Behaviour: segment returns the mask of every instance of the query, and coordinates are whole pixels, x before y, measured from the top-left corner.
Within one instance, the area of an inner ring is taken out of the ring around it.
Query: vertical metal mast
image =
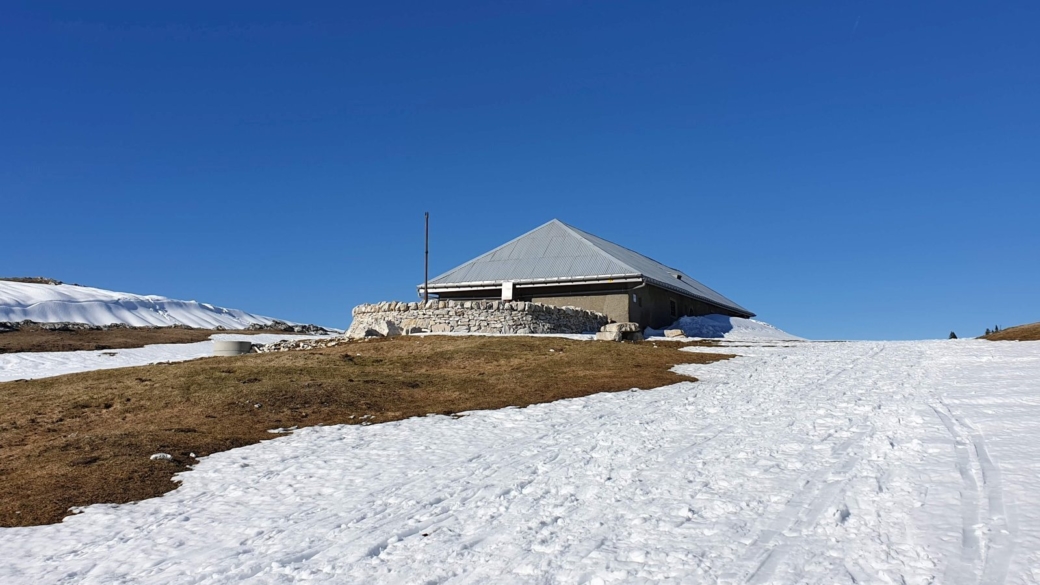
[[[424,270],[424,301],[429,301],[428,286],[428,269],[429,247],[429,212],[425,212],[425,247]]]

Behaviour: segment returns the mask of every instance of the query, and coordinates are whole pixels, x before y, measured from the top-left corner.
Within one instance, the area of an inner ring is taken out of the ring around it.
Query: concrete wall
[[[531,301],[542,304],[561,307],[566,306],[576,307],[605,315],[615,322],[624,322],[629,321],[629,295],[625,293],[617,293],[613,294],[570,296],[533,296]]]

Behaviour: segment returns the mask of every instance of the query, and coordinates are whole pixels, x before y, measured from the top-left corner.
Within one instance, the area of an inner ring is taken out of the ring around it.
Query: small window
[[[670,302],[670,314],[673,318],[677,316],[677,305],[675,300],[674,299],[670,299],[669,304]]]
[[[642,305],[641,298],[636,294],[634,293],[631,295],[632,299],[632,303],[636,304],[637,306],[642,307]]]

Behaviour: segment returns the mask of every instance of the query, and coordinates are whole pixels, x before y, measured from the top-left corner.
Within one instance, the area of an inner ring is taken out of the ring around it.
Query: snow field
[[[306,428],[279,439],[206,457],[171,494],[127,506],[94,505],[59,525],[0,530],[2,582],[134,583],[284,583],[298,581],[388,583],[622,583],[658,581],[680,583],[1037,583],[1040,571],[1040,343],[941,342],[744,344],[733,349],[744,357],[707,365],[677,366],[702,380],[653,390],[605,394],[518,409],[474,412],[457,419],[434,416],[378,425]]]
[[[180,344],[156,344],[138,348],[89,351],[55,352],[25,352],[0,354],[0,382],[22,379],[34,379],[87,371],[137,366],[163,362],[177,362],[213,356],[213,340],[236,340],[264,344],[287,339],[307,339],[321,336],[268,334],[247,335],[239,334],[214,334],[209,341]]]

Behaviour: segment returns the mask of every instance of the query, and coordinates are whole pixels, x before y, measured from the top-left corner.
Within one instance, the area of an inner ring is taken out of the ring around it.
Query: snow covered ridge
[[[154,295],[140,295],[88,287],[61,284],[57,285],[4,281],[0,281],[0,322],[32,321],[41,323],[70,322],[102,326],[118,323],[134,326],[161,326],[182,325],[199,328],[247,329],[252,325],[267,325],[277,320],[235,309],[228,309],[194,301],[182,301]]]
[[[714,314],[712,315],[682,317],[671,326],[664,329],[678,329],[683,331],[687,338],[702,338],[736,340],[804,340],[802,338],[792,335],[769,324],[757,320]],[[663,330],[657,330],[648,328],[645,332],[645,338],[663,336]]]

